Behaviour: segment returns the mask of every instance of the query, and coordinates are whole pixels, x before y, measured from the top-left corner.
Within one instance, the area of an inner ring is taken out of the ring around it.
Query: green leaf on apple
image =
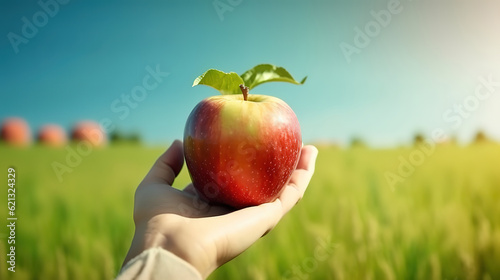
[[[193,84],[193,87],[200,84],[210,86],[221,92],[222,95],[229,94],[241,94],[241,91],[239,87],[240,84],[244,84],[244,82],[238,74],[234,72],[226,73],[219,70],[213,69],[209,69],[208,71],[196,78]]]
[[[241,77],[244,81],[246,86],[251,89],[263,83],[270,82],[277,82],[275,81],[287,82],[299,85],[305,83],[307,76],[303,78],[300,82],[296,81],[287,70],[282,67],[277,66],[269,64],[260,64],[242,74]]]
[[[229,94],[241,94],[240,85],[245,85],[248,89],[252,89],[258,85],[268,82],[277,82],[275,81],[287,82],[299,85],[305,83],[307,76],[305,77],[299,82],[294,79],[288,71],[281,67],[269,64],[260,64],[245,72],[241,76],[233,72],[227,73],[214,69],[210,69],[195,79],[193,86],[200,85],[198,84],[205,85],[212,87],[220,92],[224,95]]]

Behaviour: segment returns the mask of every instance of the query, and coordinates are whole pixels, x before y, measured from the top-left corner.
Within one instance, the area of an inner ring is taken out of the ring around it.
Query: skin
[[[274,228],[281,219],[303,196],[313,174],[318,150],[313,146],[304,146],[297,166],[280,196],[272,202],[245,208],[236,211],[222,206],[212,206],[201,200],[194,187],[190,184],[182,191],[170,187],[183,166],[183,143],[177,140],[171,146],[156,162],[136,190],[134,209],[135,234],[129,251],[124,261],[124,265],[131,259],[149,248],[161,247],[183,259],[197,269],[204,279],[208,277],[214,270],[237,256]]]

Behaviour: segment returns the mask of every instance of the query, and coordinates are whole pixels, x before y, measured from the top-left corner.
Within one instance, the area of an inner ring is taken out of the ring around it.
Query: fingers
[[[176,176],[178,175],[182,168],[184,162],[182,142],[176,139],[172,144],[157,160],[149,172],[143,180],[143,183],[160,183],[165,184],[172,185]]]
[[[281,208],[279,204],[273,203],[266,203],[257,206],[249,207],[237,210],[224,215],[213,217],[203,221],[201,225],[200,231],[205,232],[214,240],[218,251],[219,266],[238,255],[249,247],[271,229],[277,222],[281,216]]]
[[[196,195],[198,194],[196,190],[193,185],[194,184],[190,184],[186,186],[182,191],[188,194],[192,195]]]
[[[302,148],[301,155],[298,164],[289,181],[279,198],[282,204],[283,211],[283,215],[287,213],[303,196],[311,179],[314,172],[315,166],[315,162],[317,157],[318,151],[314,146],[309,145]]]
[[[303,195],[309,183],[314,172],[316,159],[318,152],[314,146],[303,146],[298,165],[285,189],[279,199],[271,203],[265,203],[257,206],[244,208],[222,216],[212,218],[208,223],[207,226],[218,228],[220,232],[224,234],[222,249],[221,252],[224,252],[226,257],[230,258],[242,252],[257,240],[271,230],[288,211],[294,206]],[[222,261],[228,261],[223,256]]]

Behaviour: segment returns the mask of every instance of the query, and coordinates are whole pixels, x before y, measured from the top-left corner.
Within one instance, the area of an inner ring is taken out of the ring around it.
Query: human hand
[[[189,263],[199,271],[201,275],[205,278],[218,267],[237,256],[276,226],[282,217],[302,198],[314,172],[316,158],[318,151],[314,146],[303,146],[297,167],[279,198],[272,202],[236,210],[221,206],[214,206],[202,201],[191,183],[182,191],[171,187],[175,178],[181,170],[184,162],[182,142],[176,140],[166,152],[161,155],[136,190],[134,210],[135,233],[131,247],[125,259],[124,264],[145,250],[155,247],[162,247]]]

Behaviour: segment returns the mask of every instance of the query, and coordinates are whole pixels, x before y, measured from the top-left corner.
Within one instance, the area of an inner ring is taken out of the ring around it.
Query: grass
[[[500,145],[477,145],[468,147],[440,146],[404,181],[391,188],[384,177],[387,171],[397,173],[400,155],[407,158],[414,149],[406,148],[388,150],[320,148],[315,175],[304,198],[272,232],[244,253],[215,272],[209,279],[500,279]],[[0,279],[112,279],[116,274],[130,244],[133,232],[132,215],[134,190],[162,150],[135,146],[120,146],[92,151],[59,182],[52,167],[54,161],[65,163],[68,151],[34,146],[28,149],[15,149],[0,145],[0,169],[7,179],[7,167],[15,167],[17,176],[16,209],[16,273],[6,271],[7,231],[5,225],[0,232]],[[185,168],[174,185],[181,187],[189,181]],[[7,211],[6,206],[0,213],[0,219],[6,223]],[[5,195],[7,186],[5,182],[1,187]]]

